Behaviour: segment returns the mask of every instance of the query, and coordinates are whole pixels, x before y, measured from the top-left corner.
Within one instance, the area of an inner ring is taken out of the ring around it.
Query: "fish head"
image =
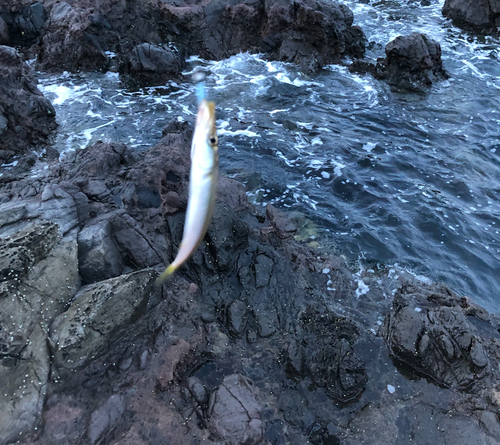
[[[196,122],[195,131],[193,136],[193,140],[191,157],[194,159],[195,157],[207,167],[207,169],[211,169],[217,163],[218,157],[218,140],[216,128],[215,103],[204,99],[200,102]]]

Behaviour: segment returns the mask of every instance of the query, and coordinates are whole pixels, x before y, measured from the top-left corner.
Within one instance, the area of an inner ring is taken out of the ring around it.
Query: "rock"
[[[109,220],[104,219],[93,224],[89,224],[81,230],[78,236],[80,274],[83,284],[88,284],[118,276],[122,273],[124,265],[117,247],[111,236],[111,224]]]
[[[99,441],[103,434],[112,430],[122,417],[125,411],[125,402],[123,397],[118,395],[113,395],[101,406],[92,413],[90,420],[90,425],[88,431],[88,437],[92,445],[93,445]]]
[[[328,395],[333,398],[345,402],[350,401],[359,396],[365,389],[368,379],[362,358],[357,355],[352,346],[358,338],[358,331],[355,325],[341,317],[327,311],[308,308],[301,316],[302,328],[298,335],[298,341],[291,343],[286,354],[288,358],[288,364],[290,372],[306,375],[317,385],[325,388]]]
[[[198,404],[202,405],[206,405],[209,401],[209,396],[207,391],[205,387],[200,380],[195,377],[190,377],[188,380],[188,387],[190,392],[197,402]]]
[[[474,2],[469,2],[462,0],[445,0],[442,10],[442,14],[453,21],[453,24],[458,27],[475,31],[482,33],[495,33],[500,25],[500,0],[478,0]]]
[[[92,22],[89,8],[73,6],[63,1],[54,4],[50,12],[44,34],[41,40],[41,46],[39,54],[39,62],[42,69],[47,70],[53,69],[74,71],[81,70],[104,70],[108,67],[109,59],[101,45],[97,27]]]
[[[44,9],[43,3],[40,1],[26,6],[15,16],[16,34],[21,35],[24,45],[28,42],[33,41],[39,38],[41,34],[42,28],[47,18]]]
[[[49,141],[49,138],[56,128],[55,111],[51,104],[36,87],[36,81],[33,71],[23,60],[21,56],[15,49],[5,46],[0,46],[0,76],[2,80],[0,87],[0,146],[5,160],[9,160],[9,153],[20,154],[36,146],[38,149]]]
[[[295,63],[305,72],[314,72],[326,64],[336,62],[346,55],[357,57],[363,56],[366,40],[361,29],[353,24],[353,15],[347,6],[334,2],[322,0],[239,0],[227,4],[218,0],[202,1],[157,2],[146,0],[137,3],[111,2],[90,3],[83,0],[68,2],[43,2],[49,17],[45,20],[45,11],[39,2],[9,15],[40,41],[39,62],[44,70],[99,70],[116,69],[109,52],[117,53],[121,73],[140,82],[157,84],[180,74],[184,61],[184,53],[197,54],[204,58],[220,60],[244,51],[265,52],[269,58]],[[26,46],[33,42],[25,39],[19,42]]]
[[[0,406],[0,444],[12,443],[20,437],[30,432],[38,425],[45,399],[50,366],[45,334],[38,323],[32,329],[23,348],[18,353],[6,352],[1,344],[0,349],[0,355],[3,359],[0,365],[0,379],[2,387],[2,402]],[[4,330],[4,320],[1,320],[0,333]],[[0,304],[5,297],[3,294],[0,298]]]
[[[224,378],[223,382],[214,394],[210,401],[210,428],[226,443],[232,445],[248,444],[248,445],[261,443],[263,436],[263,428],[261,418],[261,408],[257,400],[257,393],[253,383],[247,378],[237,374],[233,374]]]
[[[271,204],[267,204],[266,209],[266,215],[272,227],[276,230],[277,234],[280,238],[288,238],[294,235],[297,231],[297,227],[295,223],[288,217],[286,215]]]
[[[183,339],[178,339],[166,350],[165,359],[159,371],[158,382],[161,391],[165,391],[174,382],[174,375],[178,366],[185,358],[191,349],[191,345]]]
[[[246,328],[247,318],[247,308],[245,303],[241,300],[237,300],[230,305],[228,309],[228,323],[229,331],[234,335],[241,337],[244,333]]]
[[[385,49],[386,59],[379,59],[375,65],[365,61],[356,61],[348,68],[354,72],[370,73],[377,78],[385,80],[395,87],[411,90],[423,90],[437,81],[449,78],[442,65],[440,44],[422,33],[413,33],[406,36],[400,36],[387,44]]]
[[[57,317],[52,324],[50,332],[50,340],[54,350],[53,354],[55,363],[59,368],[76,369],[83,366],[99,354],[104,346],[119,334],[119,330],[144,310],[153,287],[154,280],[156,276],[152,270],[147,269],[82,287],[77,294],[74,302],[67,311]]]
[[[429,377],[439,384],[448,387],[466,389],[488,375],[490,366],[487,352],[483,340],[475,334],[475,328],[466,318],[458,297],[443,287],[419,285],[408,285],[399,289],[395,296],[392,309],[386,317],[383,334],[388,347],[394,358],[412,368],[416,373]]]
[[[127,53],[127,59],[122,61],[120,65],[120,74],[129,76],[135,80],[138,85],[164,85],[169,79],[178,78],[185,64],[184,58],[179,52],[167,47],[148,43],[143,43],[138,45],[129,53]]]
[[[0,17],[0,45],[8,45],[10,42],[10,38],[8,29],[7,25],[3,19],[4,18]],[[2,132],[1,127],[1,123],[0,126],[0,135]]]

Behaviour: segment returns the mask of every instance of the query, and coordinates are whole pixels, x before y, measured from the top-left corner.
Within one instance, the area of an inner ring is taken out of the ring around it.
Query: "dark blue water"
[[[352,262],[388,265],[396,264],[417,274],[445,282],[460,294],[466,294],[493,312],[500,312],[500,43],[493,38],[477,38],[455,28],[441,16],[442,2],[424,8],[416,3],[390,1],[367,5],[347,1],[355,15],[355,23],[363,28],[371,44],[367,56],[374,59],[383,55],[385,44],[399,35],[417,31],[426,33],[441,43],[445,68],[451,76],[449,80],[435,85],[425,94],[401,94],[393,91],[383,82],[350,73],[341,66],[329,66],[316,77],[307,77],[289,65],[264,60],[261,56],[244,54],[217,63],[191,58],[191,65],[205,67],[210,96],[217,102],[222,172],[247,183],[251,200],[263,204],[270,202],[282,207],[303,212],[315,225],[314,236],[321,249],[341,252]],[[61,152],[79,149],[100,139],[124,142],[141,150],[160,140],[162,127],[172,118],[192,120],[196,111],[194,91],[186,71],[186,82],[132,92],[124,90],[115,74],[66,75],[56,78],[42,75],[41,88],[56,106],[60,128],[57,145]]]

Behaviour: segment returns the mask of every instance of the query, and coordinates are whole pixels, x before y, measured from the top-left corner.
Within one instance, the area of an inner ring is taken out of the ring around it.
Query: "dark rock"
[[[421,33],[413,33],[406,36],[399,36],[385,46],[386,58],[378,60],[376,65],[365,61],[356,61],[348,68],[353,72],[369,73],[380,79],[383,79],[395,87],[410,90],[423,90],[437,81],[449,78],[442,65],[440,44]]]
[[[210,427],[214,433],[227,443],[232,445],[245,444],[251,445],[261,443],[263,436],[261,413],[262,410],[257,400],[257,391],[252,382],[247,378],[237,374],[233,374],[225,378],[222,384],[213,395],[210,402]]]
[[[19,43],[26,47],[40,41],[38,61],[45,70],[104,70],[116,68],[106,51],[118,53],[120,71],[129,78],[134,78],[140,83],[161,83],[173,76],[178,76],[184,62],[184,53],[198,54],[204,58],[220,60],[244,51],[265,51],[270,58],[295,63],[305,72],[316,71],[326,64],[339,61],[344,55],[359,57],[363,55],[366,40],[360,28],[352,25],[354,16],[347,6],[334,2],[322,0],[272,0],[239,0],[228,3],[217,0],[199,1],[158,2],[146,0],[134,3],[118,2],[101,2],[97,4],[83,0],[68,2],[39,2],[8,13],[11,21],[9,27],[29,34],[29,38],[19,32]]]
[[[123,76],[129,76],[135,80],[138,85],[164,85],[169,79],[178,78],[185,64],[184,58],[179,52],[163,46],[146,43],[139,44],[129,53],[127,53],[127,59],[122,61],[120,65],[120,74]]]
[[[21,40],[25,45],[39,38],[41,34],[42,28],[47,18],[44,9],[43,3],[40,1],[26,6],[15,16],[16,34],[21,35]]]
[[[0,76],[3,80],[0,84],[0,146],[4,159],[8,161],[10,153],[20,154],[35,146],[39,148],[48,142],[50,136],[56,128],[55,111],[51,104],[36,87],[37,82],[32,69],[24,62],[21,56],[15,49],[5,46],[0,46]]]
[[[462,0],[445,0],[442,10],[443,15],[451,19],[456,26],[466,29],[472,30],[481,33],[496,33],[500,25],[500,0],[478,0],[474,2],[470,2]]]
[[[118,249],[111,235],[111,224],[109,220],[103,219],[95,223],[90,222],[82,229],[78,235],[79,263],[80,274],[83,284],[88,284],[118,276],[122,273],[124,265]]]
[[[0,16],[0,45],[8,45],[10,42],[10,38],[8,29],[7,25],[4,20]],[[0,125],[0,135],[2,131],[1,128],[1,123]]]
[[[489,361],[485,346],[481,338],[475,334],[475,328],[467,319],[460,305],[461,299],[445,288],[407,285],[399,290],[395,296],[392,309],[386,318],[384,328],[384,338],[393,357],[406,365],[419,374],[428,376],[442,386],[457,388],[466,388],[484,378],[489,372]]]
[[[101,45],[96,27],[92,25],[90,12],[89,8],[84,8],[64,2],[55,3],[50,11],[44,34],[42,38],[39,56],[39,62],[42,68],[46,70],[52,69],[76,71],[81,70],[104,70],[108,67],[109,59]]]
[[[345,402],[352,400],[360,395],[364,390],[368,379],[363,361],[355,352],[353,346],[359,335],[356,326],[344,319],[326,311],[319,311],[309,308],[301,316],[302,332],[299,336],[299,343],[288,351],[290,363],[296,371],[306,375],[317,385],[325,388],[328,395],[335,399]],[[301,360],[293,365],[296,354]],[[300,362],[300,368],[296,367]]]

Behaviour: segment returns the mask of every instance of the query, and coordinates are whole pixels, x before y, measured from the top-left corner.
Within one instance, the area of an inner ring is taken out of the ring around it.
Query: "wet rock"
[[[326,311],[319,311],[309,308],[301,314],[302,332],[299,336],[300,343],[290,349],[288,354],[294,364],[294,356],[300,354],[300,369],[294,368],[306,375],[317,385],[325,388],[327,394],[334,399],[344,402],[350,401],[359,396],[365,389],[368,379],[362,358],[354,351],[353,346],[359,335],[358,330],[354,324],[341,317]]]
[[[163,85],[170,79],[178,77],[180,74],[185,62],[182,56],[179,52],[167,47],[148,43],[144,43],[137,45],[127,56],[127,60],[121,61],[120,72],[121,76],[128,76],[135,80],[138,85]]]
[[[263,436],[263,428],[261,418],[261,408],[257,400],[257,394],[256,389],[253,384],[249,379],[238,374],[234,374],[224,378],[224,380],[212,397],[210,401],[210,429],[227,443],[232,445],[247,444],[256,444],[261,443]]]
[[[23,61],[22,57],[15,49],[5,46],[0,46],[0,76],[3,80],[0,84],[0,149],[5,160],[10,160],[10,154],[23,153],[36,145],[38,149],[49,141],[49,136],[53,133],[57,126],[55,118],[55,111],[51,104],[36,87],[37,82],[32,69]]]
[[[442,14],[452,20],[454,25],[466,29],[476,31],[480,33],[497,32],[498,27],[500,27],[500,0],[480,0],[473,2],[469,2],[462,0],[446,0],[442,9]]]
[[[88,437],[92,445],[98,442],[104,433],[106,433],[113,429],[120,420],[125,411],[125,401],[123,397],[118,395],[112,395],[105,403],[92,413],[88,430]]]
[[[354,72],[370,73],[377,78],[385,80],[395,87],[411,90],[423,90],[437,81],[449,78],[442,65],[440,44],[424,34],[418,33],[414,33],[404,36],[400,36],[387,44],[385,49],[386,59],[379,59],[375,65],[365,61],[357,61],[352,64],[349,69]]]
[[[155,273],[148,269],[99,282],[82,287],[77,294],[74,302],[67,311],[57,317],[51,327],[50,339],[54,352],[54,361],[57,366],[63,368],[75,369],[84,365],[94,358],[115,336],[119,334],[119,329],[127,326],[130,321],[144,311],[156,277]]]
[[[440,385],[455,388],[466,388],[483,378],[489,373],[489,360],[483,340],[477,335],[474,326],[468,321],[460,304],[460,299],[444,287],[420,285],[408,285],[399,289],[395,296],[392,309],[386,317],[383,334],[388,347],[393,357],[408,366],[420,375],[428,376]]]
[[[289,217],[269,203],[266,207],[266,214],[272,227],[276,230],[277,233],[280,238],[288,238],[293,236],[297,231],[297,226]]]

